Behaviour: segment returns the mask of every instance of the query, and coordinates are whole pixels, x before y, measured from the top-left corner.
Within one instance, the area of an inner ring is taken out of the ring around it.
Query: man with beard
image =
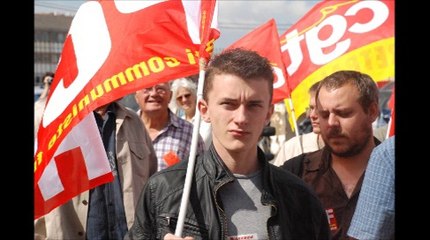
[[[338,71],[328,76],[321,81],[315,97],[316,103],[316,111],[319,116],[321,135],[325,143],[325,148],[314,152],[302,154],[284,163],[281,167],[295,173],[311,186],[317,194],[326,212],[332,234],[331,239],[348,239],[347,233],[356,205],[368,161],[373,148],[381,142],[373,137],[372,124],[379,115],[377,86],[370,76],[356,71]]]

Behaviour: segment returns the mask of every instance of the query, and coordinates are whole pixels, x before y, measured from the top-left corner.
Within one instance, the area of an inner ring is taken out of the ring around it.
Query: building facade
[[[35,88],[41,85],[42,77],[45,72],[55,72],[62,51],[63,45],[71,24],[73,16],[60,15],[50,13],[52,14],[34,14],[34,82]]]

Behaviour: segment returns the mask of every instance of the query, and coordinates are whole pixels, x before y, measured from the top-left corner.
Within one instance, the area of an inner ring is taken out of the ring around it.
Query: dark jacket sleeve
[[[299,205],[303,207],[301,214],[304,214],[304,212],[309,211],[311,220],[307,221],[309,225],[312,224],[312,228],[310,228],[308,234],[312,234],[312,236],[307,236],[311,239],[326,240],[330,239],[330,231],[326,213],[321,203],[315,193],[313,189],[309,186],[301,179],[299,181],[306,186],[309,192],[308,194],[304,194],[299,200]],[[304,164],[306,159],[310,156],[305,153],[290,159],[285,162],[280,168],[294,174],[298,177],[301,178],[303,174]],[[296,236],[297,238],[302,237],[300,236]],[[300,204],[306,205],[304,206]]]
[[[132,226],[127,233],[124,239],[152,239],[156,239],[156,232],[153,232],[157,229],[150,223],[155,223],[154,214],[155,206],[152,206],[154,202],[150,199],[154,199],[151,195],[152,191],[151,190],[151,181],[148,181],[143,190],[140,197],[135,210],[135,220]]]

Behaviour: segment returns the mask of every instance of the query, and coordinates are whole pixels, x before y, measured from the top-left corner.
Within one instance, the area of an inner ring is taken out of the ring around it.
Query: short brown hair
[[[318,87],[316,95],[316,99],[318,99],[319,92],[322,87],[326,87],[328,89],[337,89],[348,83],[354,85],[360,94],[359,98],[359,102],[365,112],[367,113],[370,106],[374,102],[378,107],[379,97],[379,92],[376,84],[372,78],[368,75],[357,71],[347,70],[341,70],[343,71],[338,71],[324,78],[320,83]]]
[[[247,81],[250,80],[257,80],[261,79],[267,81],[270,94],[270,103],[273,95],[273,85],[274,77],[272,67],[268,59],[258,54],[257,52],[240,48],[236,48],[234,49],[226,50],[213,58],[209,64],[205,72],[205,81],[203,89],[203,99],[208,102],[208,94],[213,86],[213,80],[215,76],[223,73],[235,75]]]

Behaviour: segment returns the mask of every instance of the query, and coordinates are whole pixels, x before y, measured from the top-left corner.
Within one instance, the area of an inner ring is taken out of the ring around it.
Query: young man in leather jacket
[[[203,91],[203,99],[199,100],[198,105],[203,120],[212,124],[212,143],[205,155],[197,156],[182,234],[184,236],[174,236],[187,169],[187,161],[183,161],[153,175],[145,186],[136,209],[136,218],[134,224],[127,234],[125,239],[329,239],[328,223],[320,202],[303,181],[288,172],[268,163],[263,152],[257,144],[264,126],[268,123],[273,112],[272,100],[274,75],[269,61],[255,52],[241,49],[233,49],[222,53],[213,59],[206,70]]]

